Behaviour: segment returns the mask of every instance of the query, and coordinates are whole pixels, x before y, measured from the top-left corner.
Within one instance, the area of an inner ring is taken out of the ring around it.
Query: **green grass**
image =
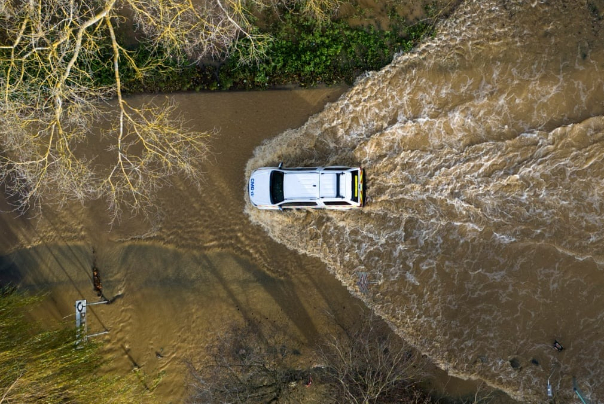
[[[231,81],[221,80],[221,88],[253,89],[292,83],[297,83],[303,86],[312,86],[318,84],[352,83],[357,76],[368,70],[378,70],[391,62],[395,53],[410,50],[421,36],[429,31],[429,27],[424,25],[411,27],[400,26],[395,29],[387,31],[376,30],[373,26],[354,28],[343,22],[332,22],[324,23],[320,26],[309,20],[298,20],[295,16],[288,14],[284,23],[273,31],[274,39],[269,45],[266,57],[257,64],[241,65],[233,58],[228,59],[221,69],[222,77],[228,77]],[[236,45],[242,47],[250,46],[244,39]]]
[[[0,292],[0,396],[6,403],[108,403],[113,402],[128,403],[149,402],[153,400],[133,373],[122,377],[99,374],[98,369],[102,366],[104,358],[99,353],[99,345],[91,342],[76,344],[75,328],[71,327],[61,327],[54,330],[46,330],[26,319],[25,312],[41,298],[26,297],[14,290],[3,288]]]
[[[432,22],[420,22],[410,25],[392,10],[388,29],[378,29],[373,26],[352,26],[344,21],[332,20],[316,21],[295,10],[274,11],[263,18],[263,28],[256,27],[254,32],[271,38],[265,45],[265,55],[253,62],[242,65],[240,55],[250,55],[252,46],[248,37],[241,37],[221,60],[200,64],[192,64],[171,57],[166,51],[142,44],[128,53],[140,69],[139,73],[126,63],[126,59],[122,54],[120,69],[123,91],[130,93],[143,93],[210,90],[241,90],[262,89],[292,84],[304,87],[324,84],[353,83],[356,77],[367,71],[378,70],[390,63],[396,53],[410,51],[422,38],[435,32]],[[100,33],[98,38],[106,38],[107,42],[100,40],[98,53],[78,60],[75,71],[86,72],[73,79],[86,87],[114,86],[113,54],[108,35]],[[4,76],[8,67],[7,62],[0,62],[0,79]],[[27,73],[32,77],[37,77],[44,72],[35,71]],[[13,69],[13,80],[18,80],[19,69]]]
[[[241,37],[221,60],[200,64],[193,64],[174,58],[165,50],[152,48],[143,43],[128,53],[140,69],[136,71],[121,57],[120,73],[124,91],[130,93],[142,93],[213,90],[239,90],[262,89],[293,84],[304,87],[325,84],[351,83],[365,71],[378,70],[390,63],[396,53],[409,51],[423,38],[434,33],[434,11],[427,7],[427,21],[409,24],[396,14],[394,8],[389,14],[389,29],[378,29],[373,26],[352,26],[344,21],[332,20],[317,21],[305,16],[298,10],[272,10],[262,18],[263,23],[256,25],[255,32],[271,38],[265,45],[266,52],[263,57],[251,63],[242,64],[239,56],[251,54],[251,44],[247,37]],[[76,83],[94,88],[114,86],[113,54],[108,35],[99,32],[98,53],[85,58],[80,58],[72,71],[83,72],[72,79]],[[9,67],[7,50],[0,53],[0,79],[4,78]],[[44,72],[26,70],[26,77],[40,77]],[[11,74],[11,81],[19,81],[20,70],[15,68]]]
[[[158,60],[164,60],[163,64],[148,70],[143,79],[137,78],[132,70],[127,68],[123,70],[123,80],[127,92],[160,92],[202,90],[241,90],[262,89],[292,84],[304,87],[322,84],[352,83],[358,76],[366,71],[378,70],[390,63],[396,53],[410,51],[424,36],[433,34],[433,26],[425,22],[409,25],[393,16],[389,30],[379,30],[373,27],[352,27],[343,21],[326,21],[319,23],[294,12],[286,12],[263,30],[256,28],[258,33],[268,34],[272,37],[267,45],[264,57],[252,63],[242,64],[238,55],[250,53],[251,42],[245,37],[237,41],[229,56],[219,63],[182,66],[161,54],[148,52],[143,45],[133,53],[133,57],[140,66],[148,66]],[[106,85],[111,82],[110,74],[100,72],[109,67],[102,66],[97,73],[98,77],[107,78]]]

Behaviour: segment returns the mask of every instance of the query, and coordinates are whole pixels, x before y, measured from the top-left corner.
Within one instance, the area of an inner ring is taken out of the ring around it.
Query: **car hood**
[[[255,171],[251,174],[250,179],[248,186],[248,191],[251,202],[256,206],[261,205],[271,205],[270,194],[270,176],[273,169],[260,169]]]

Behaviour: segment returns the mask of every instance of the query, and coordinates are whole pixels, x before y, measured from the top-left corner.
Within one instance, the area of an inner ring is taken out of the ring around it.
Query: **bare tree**
[[[42,200],[61,203],[70,200],[82,201],[105,197],[115,218],[125,206],[135,211],[150,207],[153,192],[164,183],[168,175],[181,174],[196,184],[200,181],[199,163],[207,153],[207,139],[210,134],[190,130],[176,113],[174,104],[134,106],[123,97],[121,77],[125,66],[141,76],[146,73],[145,68],[136,64],[132,56],[117,39],[116,26],[122,22],[122,10],[128,10],[137,29],[145,35],[147,45],[153,49],[162,48],[169,57],[189,61],[228,52],[232,43],[242,35],[259,46],[264,38],[253,36],[241,0],[215,0],[195,3],[190,0],[0,0],[0,178],[20,209],[36,206]],[[89,137],[99,135],[109,143],[102,165],[85,149]],[[114,84],[106,86],[96,85],[94,65],[112,65]],[[117,107],[105,108],[101,102],[116,98]],[[108,120],[113,124],[99,125]]]
[[[277,403],[298,402],[290,396],[291,386],[295,385],[308,375],[308,371],[296,368],[289,359],[296,351],[288,347],[282,335],[272,332],[262,332],[259,324],[249,323],[243,326],[233,326],[226,332],[220,335],[209,349],[210,364],[196,368],[190,362],[191,388],[190,403]]]
[[[286,8],[291,9],[299,7],[301,14],[308,16],[319,22],[323,22],[336,14],[342,2],[341,0],[270,0],[273,7],[283,6]]]
[[[306,361],[311,358],[315,364],[312,368],[303,365],[285,334],[262,330],[259,324],[249,323],[242,327],[233,326],[208,348],[211,361],[203,366],[190,365],[191,377],[190,403],[294,403],[301,402],[340,403],[383,403],[428,404],[433,402],[429,394],[418,387],[417,383],[425,379],[425,362],[420,355],[389,330],[383,322],[371,316],[339,333],[330,335],[321,345],[314,346],[305,356]]]
[[[431,403],[429,395],[417,388],[417,384],[426,378],[425,366],[426,362],[417,350],[408,345],[392,332],[384,322],[371,314],[354,327],[344,327],[343,332],[329,336],[319,350],[322,360],[326,367],[338,396],[349,403],[413,403]]]
[[[371,404],[386,403],[415,404],[447,403],[468,404],[488,403],[500,396],[506,396],[504,392],[492,390],[483,382],[477,385],[475,392],[459,397],[448,397],[442,392],[438,392],[430,388],[429,360],[423,357],[421,353],[396,335],[384,321],[368,310],[367,315],[353,325],[337,323],[341,332],[332,334],[319,347],[318,352],[324,367],[325,375],[322,382],[330,383],[335,391],[333,395],[339,397],[338,402]]]

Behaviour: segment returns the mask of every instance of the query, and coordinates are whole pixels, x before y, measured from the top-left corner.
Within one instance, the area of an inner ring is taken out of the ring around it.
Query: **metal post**
[[[360,292],[366,294],[368,291],[368,284],[369,286],[368,276],[367,272],[359,272],[358,275],[359,279],[357,283],[357,285],[359,288]]]
[[[90,335],[87,334],[87,321],[86,317],[87,313],[87,306],[109,303],[105,299],[105,301],[89,303],[84,299],[82,300],[77,300],[75,304],[76,312],[76,344],[79,344],[82,338],[86,342],[88,337],[92,337],[100,335],[106,334],[110,331],[105,331],[98,333]],[[83,327],[83,333],[81,332]]]
[[[90,303],[86,304],[89,306],[101,304],[106,304],[110,301],[106,300],[102,300],[104,301]]]
[[[104,332],[94,333],[96,334],[87,335],[87,338],[103,335],[107,334],[110,332],[108,331],[102,331]]]
[[[76,343],[80,343],[82,332],[82,326],[84,329],[83,333],[85,342],[86,338],[87,330],[86,314],[87,300],[77,300],[75,304],[76,313]]]

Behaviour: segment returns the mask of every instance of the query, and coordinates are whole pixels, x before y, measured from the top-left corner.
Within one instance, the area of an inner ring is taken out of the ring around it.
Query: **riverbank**
[[[423,38],[434,34],[435,24],[449,14],[459,2],[417,1],[396,2],[391,0],[380,2],[354,0],[325,6],[321,19],[298,4],[292,8],[281,5],[258,5],[249,10],[251,23],[250,34],[259,39],[253,41],[243,35],[221,55],[194,63],[174,59],[160,48],[150,52],[144,41],[138,42],[128,39],[135,37],[134,29],[124,24],[121,34],[132,53],[132,60],[146,73],[142,74],[126,65],[121,71],[124,90],[132,94],[183,91],[263,90],[292,86],[309,87],[320,85],[333,85],[352,84],[356,78],[368,71],[379,70],[391,62],[395,54],[411,51]],[[99,85],[111,85],[114,79],[111,65],[98,65],[93,70]],[[155,66],[151,70],[145,66]]]

